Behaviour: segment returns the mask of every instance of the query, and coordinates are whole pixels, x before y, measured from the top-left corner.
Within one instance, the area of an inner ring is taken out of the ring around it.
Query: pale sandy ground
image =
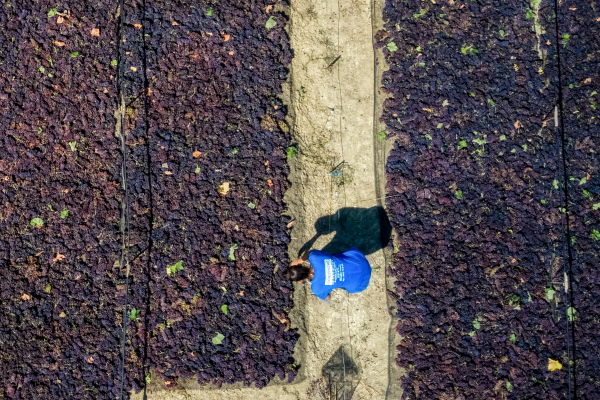
[[[376,69],[374,63],[372,13],[375,17],[375,29],[381,24],[380,0],[373,4],[368,0],[292,0],[289,29],[294,56],[288,88],[284,88],[290,109],[290,124],[293,128],[294,140],[299,143],[300,155],[291,161],[293,186],[285,197],[291,215],[296,218],[290,248],[290,257],[296,256],[299,250],[315,233],[314,223],[320,217],[334,214],[341,207],[368,208],[385,203],[380,199],[384,194],[384,159],[390,144],[376,138],[375,133],[382,128],[378,122],[381,106],[374,105],[376,92],[375,75],[381,75],[382,61]],[[334,292],[331,304],[322,303],[310,293],[309,285],[296,285],[294,309],[291,316],[293,327],[298,327],[301,337],[295,352],[298,365],[303,365],[293,384],[283,384],[277,380],[263,389],[245,388],[240,385],[224,386],[220,389],[199,386],[194,380],[183,382],[176,388],[168,389],[161,382],[153,381],[146,392],[131,397],[136,400],[148,399],[241,400],[316,400],[329,398],[321,371],[323,366],[342,344],[358,366],[360,373],[358,385],[352,398],[356,400],[399,399],[400,395],[397,385],[398,371],[393,360],[397,338],[394,334],[392,316],[395,309],[386,294],[386,260],[383,250],[368,255],[373,271],[370,285],[365,292],[349,296],[345,291]],[[347,181],[340,187],[328,173],[341,161],[347,161],[349,168],[343,171]],[[334,234],[318,238],[313,247],[319,249],[326,245]],[[325,68],[337,57],[342,56],[329,70]]]

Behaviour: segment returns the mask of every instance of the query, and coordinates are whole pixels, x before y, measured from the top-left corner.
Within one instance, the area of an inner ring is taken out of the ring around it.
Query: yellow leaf
[[[553,371],[562,369],[562,365],[559,361],[551,359],[549,359],[549,362],[548,367],[549,371]]]
[[[227,194],[229,192],[230,188],[230,183],[228,182],[224,182],[220,185],[219,189],[219,193],[223,195]]]
[[[142,24],[136,23],[138,24],[134,24],[134,27],[138,29],[141,29],[142,28]]]

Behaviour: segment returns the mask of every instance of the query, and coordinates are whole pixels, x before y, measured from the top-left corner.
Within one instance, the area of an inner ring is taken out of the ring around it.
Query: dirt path
[[[372,40],[372,3],[368,0],[300,0],[292,2],[290,32],[294,55],[290,85],[286,90],[298,156],[291,160],[293,186],[285,197],[291,215],[295,220],[290,248],[290,258],[309,248],[324,249],[331,252],[341,251],[350,246],[357,246],[366,253],[373,270],[370,287],[360,294],[348,295],[346,291],[333,293],[331,304],[324,304],[311,294],[307,285],[296,285],[292,325],[300,329],[301,339],[296,348],[296,359],[301,368],[298,376],[293,384],[272,383],[262,390],[233,385],[217,390],[199,386],[194,380],[182,383],[178,388],[168,389],[153,383],[148,390],[147,399],[254,399],[269,400],[328,399],[328,386],[322,375],[322,368],[341,345],[358,368],[353,399],[385,399],[388,387],[389,371],[390,315],[386,299],[385,258],[381,246],[381,236],[390,233],[380,229],[381,210],[376,199],[382,196],[382,168],[386,150],[386,143],[376,137],[378,126],[373,127],[375,74]],[[133,399],[145,398],[142,393]]]

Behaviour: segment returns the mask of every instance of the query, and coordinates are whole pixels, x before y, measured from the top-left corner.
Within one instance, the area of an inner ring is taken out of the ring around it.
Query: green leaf
[[[485,139],[481,139],[477,138],[472,140],[475,144],[482,145],[486,144],[487,143]]]
[[[476,330],[481,328],[481,324],[480,323],[476,318],[473,322],[473,326]]]
[[[589,199],[591,199],[592,198],[591,193],[587,190],[583,189],[585,190],[582,190],[582,192],[583,196]]]
[[[77,150],[76,147],[77,142],[76,141],[74,142],[69,142],[70,147],[73,153],[74,152]]]
[[[582,185],[586,183],[587,182],[587,178],[585,177],[584,177],[579,181],[579,185]]]
[[[573,88],[573,84],[572,83],[567,86],[571,89]]]
[[[593,92],[589,95],[592,96],[593,96],[597,94],[597,92],[595,91],[591,91]]]
[[[511,153],[516,153],[517,150],[513,148],[511,151]]]
[[[115,67],[116,65],[117,67],[118,61],[116,60],[112,60],[111,62],[111,66]]]
[[[458,148],[459,150],[463,148],[466,148],[467,146],[467,144],[465,140],[461,140],[459,143]]]
[[[423,67],[426,65],[424,62],[420,62],[419,61],[418,66]]]
[[[415,50],[418,52],[421,52],[421,46],[417,46]]]
[[[213,11],[212,7],[208,7],[207,12],[206,10],[206,14],[207,16],[211,16],[213,15]]]
[[[512,384],[508,381],[507,380],[505,387],[506,385],[506,390],[509,392],[513,391],[512,390]]]
[[[46,293],[50,293],[51,291],[51,285],[49,284],[47,284],[44,290],[45,290]]]
[[[516,336],[513,332],[513,334],[511,334],[509,339],[513,344],[516,343]]]
[[[226,315],[228,315],[228,306],[227,304],[223,304],[221,307],[221,311]]]
[[[424,135],[427,140],[432,140],[432,139],[431,135],[427,134]]]
[[[437,125],[437,129],[439,129],[443,127],[443,123],[438,123]]]
[[[225,337],[224,335],[218,332],[217,331],[217,335],[213,338],[212,339],[212,343],[215,345],[221,345],[223,340]]]
[[[447,99],[443,101],[442,106],[445,106],[443,107],[450,105],[449,101]]]
[[[54,68],[53,63],[53,62],[52,58],[49,58],[48,60],[50,64],[51,67]]]
[[[597,241],[600,240],[600,232],[597,230],[592,230],[591,236],[592,238],[593,239]]]
[[[462,200],[463,198],[463,194],[461,190],[456,190],[455,192],[455,196],[458,200]]]
[[[277,24],[276,20],[275,20],[272,15],[267,21],[265,26],[266,26],[267,29],[271,29],[275,27]]]
[[[68,209],[64,209],[63,211],[62,209],[60,216],[62,219],[66,219],[69,215],[69,211]]]
[[[135,322],[138,318],[138,317],[141,312],[142,311],[134,308],[130,310],[129,314],[129,318],[130,320]]]
[[[502,37],[506,36],[505,35],[505,31],[503,30],[499,30],[499,35]]]
[[[545,199],[541,199],[541,204],[545,205],[546,204],[546,200]]]
[[[378,132],[378,134],[377,135],[380,140],[385,140],[387,133],[384,129],[383,131]]]
[[[80,54],[77,52],[72,52],[71,55],[71,57],[76,57]]]
[[[294,147],[288,147],[287,152],[287,158],[290,159],[295,157],[296,155],[296,148]]]
[[[250,202],[249,204],[248,202],[248,207],[252,209],[255,209],[256,205],[255,204]]]
[[[167,275],[173,275],[177,272],[183,270],[183,260],[180,260],[175,264],[167,266]]]
[[[489,99],[487,100],[489,104],[493,107],[495,107],[496,103],[491,99]]]
[[[556,179],[554,179],[553,182],[553,187],[554,189],[558,189],[559,187],[559,181]]]
[[[40,71],[38,72],[45,73],[45,68],[42,66],[40,66],[38,70]]]
[[[30,223],[32,227],[39,227],[43,226],[43,220],[41,218],[37,217],[31,220]]]
[[[545,297],[548,302],[552,302],[553,299],[556,292],[553,288],[546,288],[545,291]]]
[[[572,307],[568,307],[567,310],[567,315],[569,319],[570,322],[573,322],[575,318],[575,316],[576,310]]]
[[[472,331],[467,334],[471,337],[473,337],[474,336],[476,332],[474,331]]]
[[[480,52],[476,49],[474,48],[470,48],[472,49],[469,49],[469,54],[472,56],[476,55]]]
[[[229,252],[229,256],[228,256],[230,260],[235,261],[236,259],[234,253],[234,251],[238,249],[238,245],[237,244],[233,244],[230,248]]]
[[[201,170],[200,167],[196,167],[195,169],[195,173],[197,174],[200,173]]]
[[[535,12],[533,10],[529,9],[526,12],[526,19],[531,19],[535,18]]]
[[[600,203],[597,203],[593,204],[592,208],[594,209],[592,210],[596,210],[600,209]]]
[[[528,146],[526,145],[528,144],[524,144],[520,146],[522,147],[524,151],[527,151]]]
[[[475,97],[475,93],[470,92],[469,95],[469,96],[474,98]]]
[[[570,40],[570,34],[565,34],[563,35],[563,39],[566,43],[567,42]]]
[[[398,48],[396,44],[392,41],[390,41],[386,46],[389,51],[394,52],[398,50]]]
[[[57,9],[56,8],[52,8],[48,11],[47,15],[49,19],[50,18],[54,17],[57,13]]]
[[[49,209],[54,212],[54,211],[52,207],[52,205],[48,204]]]
[[[470,46],[465,45],[467,44],[463,44],[461,48],[461,53],[464,55],[466,55],[469,50],[472,47]]]
[[[49,72],[48,77],[52,78],[53,76],[54,75],[50,73]]]

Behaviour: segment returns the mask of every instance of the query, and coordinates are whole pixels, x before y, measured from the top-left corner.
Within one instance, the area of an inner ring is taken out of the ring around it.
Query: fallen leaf
[[[588,181],[592,178],[591,177],[590,173],[587,173],[587,179]]]
[[[269,164],[269,161],[268,160],[263,164],[266,166],[270,165]]]
[[[562,365],[559,361],[551,359],[549,359],[548,368],[549,371],[553,371],[562,369]]]
[[[203,154],[199,151],[197,150],[193,152],[193,157],[196,158],[200,157]]]
[[[165,171],[165,175],[172,175],[174,174],[170,171]]]
[[[576,7],[571,7],[568,9],[573,11],[577,9]]]
[[[228,54],[232,56],[234,55],[234,51],[230,51]]]
[[[227,194],[229,192],[230,188],[230,183],[228,182],[223,182],[219,187],[219,193],[223,195]]]
[[[551,41],[549,40],[547,40],[546,44],[549,45],[551,45]]]
[[[87,358],[86,357],[86,361],[91,364],[94,362],[93,356],[91,356]]]
[[[177,383],[174,379],[173,381],[169,380],[165,380],[165,384],[168,388],[173,387],[177,385]]]
[[[61,47],[65,46],[65,43],[60,41],[54,41],[54,44],[59,47]]]
[[[431,113],[432,111],[432,109],[430,108],[423,108],[423,110]]]
[[[588,84],[591,83],[592,79],[591,81],[591,78],[586,78],[583,82],[584,84]]]
[[[64,311],[60,313],[59,316],[61,318],[65,318],[66,316],[65,312]]]
[[[139,24],[134,24],[134,26],[135,28],[140,29],[142,28],[142,24],[141,24],[137,23]]]
[[[175,21],[173,21],[172,24],[172,26],[175,26],[180,25]]]
[[[93,28],[91,31],[91,35],[94,36],[99,37],[100,33],[99,29],[97,28]]]
[[[30,296],[26,294],[22,294],[21,298],[25,301],[30,300]]]
[[[58,253],[57,253],[56,257],[53,258],[52,261],[53,262],[61,261],[65,259],[65,255]]]
[[[272,187],[273,185],[273,183],[271,179],[267,179],[267,183],[269,187]]]
[[[224,37],[224,41],[226,42],[230,40],[230,36],[229,34],[225,34]]]
[[[290,221],[287,225],[288,230],[289,229],[294,225],[295,221],[296,220],[294,220]]]
[[[130,67],[133,72],[136,72],[137,70],[137,68],[135,67]]]
[[[242,297],[244,296],[244,291],[240,291],[239,296],[243,296]]]
[[[151,88],[148,88],[147,90],[147,94],[149,97],[152,93],[152,92]]]
[[[272,5],[268,5],[265,10],[267,14],[271,11],[273,7]]]
[[[522,126],[519,120],[518,120],[514,123],[514,127],[517,129],[519,129],[521,126],[522,128]]]
[[[160,165],[162,166],[160,167],[164,168],[168,168],[168,163],[164,163]]]
[[[61,16],[60,15],[57,19],[57,23],[60,24],[64,22],[64,18]]]

